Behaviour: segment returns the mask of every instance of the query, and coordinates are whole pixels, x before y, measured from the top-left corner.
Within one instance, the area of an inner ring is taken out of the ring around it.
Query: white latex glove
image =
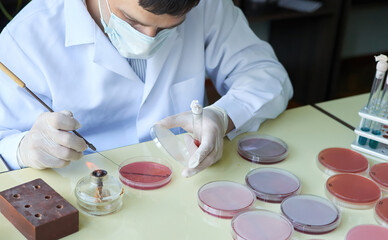
[[[76,130],[81,127],[80,123],[74,118],[72,112],[64,110],[66,111],[47,113],[42,113],[38,118],[28,133],[24,137],[20,143],[18,151],[20,165],[26,167],[30,167],[38,169],[51,168],[60,168],[69,164],[71,160],[79,160],[83,155],[83,151],[87,150],[87,145],[83,139],[68,131]]]
[[[199,147],[194,144],[194,140],[190,135],[185,136],[186,145],[191,157],[189,161],[189,168],[184,169],[181,174],[185,177],[189,177],[194,175],[210,166],[216,162],[222,157],[223,147],[223,139],[226,133],[228,125],[228,116],[224,109],[213,105],[203,108],[202,136],[201,139],[201,143]],[[181,127],[188,132],[193,133],[193,121],[192,112],[188,111],[183,113],[168,117],[158,122],[158,123],[167,128]]]

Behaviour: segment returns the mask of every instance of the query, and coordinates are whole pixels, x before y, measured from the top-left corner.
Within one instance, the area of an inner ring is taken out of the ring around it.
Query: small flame
[[[86,162],[87,167],[92,171],[99,169],[100,169],[98,166],[91,162]]]

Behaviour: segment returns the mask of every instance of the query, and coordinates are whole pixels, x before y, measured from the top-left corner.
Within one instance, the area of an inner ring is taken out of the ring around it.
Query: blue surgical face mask
[[[101,11],[100,0],[99,1],[100,19],[103,26],[105,32],[108,36],[111,42],[123,57],[128,58],[147,59],[153,56],[160,48],[164,42],[167,37],[175,32],[176,28],[169,29],[165,29],[159,32],[155,37],[151,37],[144,34],[138,31],[129,24],[112,13],[109,6],[108,2],[106,1],[107,6],[110,13],[110,17],[109,21],[107,25],[103,19]]]

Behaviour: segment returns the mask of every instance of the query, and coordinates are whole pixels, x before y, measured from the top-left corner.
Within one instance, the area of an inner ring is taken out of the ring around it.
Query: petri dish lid
[[[198,204],[201,209],[205,212],[213,216],[221,218],[230,219],[238,213],[242,211],[250,209],[254,203],[256,198],[255,194],[247,187],[241,184],[229,181],[216,181],[205,184],[201,187],[198,192]]]
[[[276,168],[260,168],[249,171],[245,179],[247,184],[254,192],[259,200],[267,202],[280,203],[283,199],[292,195],[298,194],[301,190],[301,184],[298,178],[293,174],[285,170]]]
[[[366,157],[361,154],[349,149],[343,148],[328,148],[321,151],[318,155],[317,160],[317,164],[320,170],[331,176],[338,173],[350,173],[365,174],[369,168],[369,163]]]
[[[251,135],[243,137],[239,140],[238,145],[238,152],[240,156],[246,160],[250,161],[255,163],[266,164],[276,163],[282,161],[287,157],[288,153],[288,148],[287,144],[280,139],[272,136],[264,135]]]
[[[190,155],[187,149],[186,145],[182,139],[175,135],[168,129],[161,125],[157,124],[156,124],[151,128],[150,133],[152,138],[157,147],[161,148],[168,152],[169,155],[186,167],[188,166],[188,162],[190,158]]]
[[[310,234],[321,234],[326,233],[332,231],[339,225],[340,221],[340,213],[337,207],[327,199],[318,196],[312,195],[294,195],[296,196],[291,196],[283,200],[281,204],[281,211],[292,224],[297,231]]]
[[[376,182],[384,192],[388,193],[388,163],[380,163],[372,166],[369,173],[370,178]]]
[[[372,208],[381,197],[381,191],[377,184],[371,180],[367,178],[360,175],[354,174],[338,174],[330,177],[326,182],[326,193],[329,199],[330,199],[337,205],[349,208],[358,209],[365,209]]]
[[[346,236],[345,240],[363,240],[367,239],[380,240],[386,240],[388,235],[388,228],[383,227],[378,225],[371,225],[368,224],[364,225],[359,225],[350,229]]]
[[[127,186],[137,189],[148,190],[160,188],[166,185],[171,181],[172,175],[172,168],[170,164],[165,160],[161,158],[149,156],[140,156],[128,159],[122,162],[119,167],[119,171],[120,181]]]
[[[383,226],[388,227],[388,198],[384,198],[377,203],[375,207],[375,218],[378,223]]]
[[[291,223],[283,216],[279,214],[272,212],[264,210],[253,210],[240,213],[233,218],[231,223],[233,239],[238,240],[258,240],[275,239],[284,240],[291,239],[293,232],[293,227]]]

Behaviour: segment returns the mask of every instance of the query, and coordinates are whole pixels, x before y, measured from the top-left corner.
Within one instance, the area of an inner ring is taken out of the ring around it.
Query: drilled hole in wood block
[[[21,198],[20,197],[20,194],[14,194],[13,197],[17,199]]]
[[[27,208],[30,208],[32,206],[28,204],[23,207]]]
[[[57,205],[56,208],[58,209],[62,209],[63,207],[63,205]]]
[[[40,185],[34,185],[34,189],[40,189]]]
[[[34,215],[35,217],[40,219],[42,216],[42,215],[38,213]]]
[[[51,196],[47,195],[48,196],[45,196],[46,201],[47,200],[51,199]]]

